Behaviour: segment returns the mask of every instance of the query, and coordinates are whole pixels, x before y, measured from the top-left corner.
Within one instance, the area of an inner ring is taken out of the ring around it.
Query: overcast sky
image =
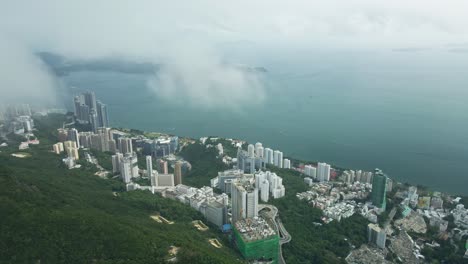
[[[60,1],[45,0],[37,1],[12,0],[2,2],[0,10],[0,91],[4,94],[3,99],[17,97],[23,94],[48,94],[48,86],[52,86],[54,81],[31,53],[35,51],[54,51],[70,57],[84,58],[117,55],[166,63],[173,65],[165,77],[150,82],[159,93],[170,94],[175,87],[174,83],[181,78],[186,82],[198,83],[195,88],[188,87],[182,88],[182,92],[193,93],[215,91],[220,91],[218,96],[232,89],[233,85],[242,87],[234,98],[239,97],[252,85],[259,86],[252,95],[260,98],[264,97],[264,92],[257,81],[222,65],[224,48],[238,45],[240,49],[262,49],[280,53],[289,49],[385,49],[415,47],[443,47],[447,45],[468,46],[468,1],[459,0],[433,1],[412,0],[408,1],[381,1],[377,0],[355,1],[330,0],[324,1],[248,1],[244,0],[236,1],[161,1],[157,0],[139,1],[100,0]],[[225,77],[213,81],[207,76],[195,81],[193,76],[214,74]],[[192,71],[199,60],[204,61],[197,72]],[[207,98],[205,104],[213,103],[212,98]],[[29,79],[25,81],[24,72],[28,72]],[[209,90],[203,90],[205,86],[211,86]]]

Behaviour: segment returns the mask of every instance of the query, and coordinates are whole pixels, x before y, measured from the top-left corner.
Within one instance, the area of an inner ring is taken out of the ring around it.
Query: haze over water
[[[252,143],[261,142],[266,146],[284,151],[285,156],[314,161],[323,161],[345,168],[371,170],[377,167],[382,169],[392,178],[405,182],[425,185],[437,190],[468,195],[468,75],[468,53],[450,52],[445,49],[404,52],[399,51],[361,52],[330,52],[278,54],[266,54],[255,56],[232,56],[231,62],[266,67],[266,100],[261,104],[239,105],[238,109],[208,108],[181,103],[176,96],[169,100],[159,97],[147,87],[148,76],[107,72],[79,72],[63,77],[70,94],[76,92],[69,87],[74,86],[81,90],[90,89],[95,91],[98,98],[108,105],[112,126],[173,133],[182,136],[198,137],[212,135],[244,139]]]

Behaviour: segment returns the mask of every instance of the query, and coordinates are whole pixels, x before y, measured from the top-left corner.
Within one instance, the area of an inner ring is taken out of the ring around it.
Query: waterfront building
[[[379,169],[375,169],[375,172],[373,177],[372,186],[372,192],[371,194],[372,204],[377,207],[384,211],[385,211],[386,207],[386,190],[387,176]]]
[[[283,153],[281,151],[277,150],[276,149],[273,153],[273,164],[278,167],[281,168],[283,167]]]
[[[311,165],[305,165],[304,170],[304,174],[311,177],[315,179],[317,176],[317,169]]]
[[[255,146],[251,144],[249,144],[248,147],[248,157],[250,158],[254,158],[255,156]]]
[[[91,109],[97,110],[96,109],[96,97],[94,92],[92,91],[87,91],[82,94],[84,99],[84,104],[85,104]]]
[[[317,178],[320,182],[329,181],[330,179],[330,172],[331,168],[329,164],[325,163],[321,163],[319,162],[317,166]]]
[[[291,163],[289,159],[284,159],[283,162],[283,168],[287,169],[291,169]]]
[[[97,107],[97,111],[98,123],[100,127],[108,127],[109,125],[108,113],[106,104],[105,104],[98,100],[96,103]]]
[[[270,164],[274,164],[273,158],[273,153],[274,153],[272,149],[269,148],[265,148],[264,151],[264,159],[265,163]]]
[[[97,113],[95,109],[91,109],[89,115],[89,122],[91,125],[92,130],[95,134],[97,131],[98,126],[99,128],[99,123]]]
[[[255,155],[258,157],[263,159],[264,155],[264,149],[262,143],[258,142],[255,145]]]

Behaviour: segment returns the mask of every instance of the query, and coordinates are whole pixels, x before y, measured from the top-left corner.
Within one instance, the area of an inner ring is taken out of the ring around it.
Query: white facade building
[[[270,164],[274,164],[273,157],[274,159],[273,154],[273,150],[269,148],[265,148],[264,151],[264,157],[265,163]]]
[[[317,179],[321,182],[325,181],[329,181],[330,179],[330,172],[331,168],[329,164],[325,163],[320,163],[319,161],[317,168]]]
[[[245,181],[242,179],[238,179],[233,182],[231,191],[232,213],[232,223],[234,223],[241,219],[252,218],[258,216],[258,189],[253,186],[249,181]]]
[[[248,147],[248,157],[252,158],[255,157],[255,146],[251,144],[249,144]]]
[[[305,165],[304,170],[304,174],[313,178],[314,180],[317,176],[317,169],[311,165]]]

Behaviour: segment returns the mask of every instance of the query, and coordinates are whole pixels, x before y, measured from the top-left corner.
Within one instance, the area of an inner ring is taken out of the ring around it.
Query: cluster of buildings
[[[306,165],[305,164],[303,173],[310,178],[317,181],[322,182],[329,181],[330,179],[331,167],[329,164],[325,163],[319,162],[316,167],[315,167],[311,165]]]
[[[279,236],[273,219],[266,219],[259,215],[259,198],[267,202],[270,193],[273,198],[283,197],[285,192],[281,178],[274,173],[260,171],[255,174],[244,174],[243,170],[233,169],[219,172],[217,177],[211,180],[212,187],[195,188],[176,182],[171,173],[172,179],[168,180],[169,184],[161,182],[161,176],[166,177],[164,174],[160,174],[152,169],[151,156],[147,156],[147,166],[146,173],[151,179],[151,186],[140,186],[131,182],[127,186],[127,190],[144,189],[160,193],[164,197],[173,199],[188,205],[202,213],[209,222],[226,231],[233,231],[235,242],[243,256],[248,260],[267,260],[271,263],[278,263]],[[174,170],[175,174],[181,169],[182,163],[178,162]],[[213,187],[222,190],[221,194],[213,193]]]
[[[161,136],[155,139],[150,139],[143,136],[137,136],[133,138],[134,143],[137,148],[141,148],[143,155],[149,155],[155,158],[160,158],[168,156],[174,154],[178,150],[179,144],[179,140],[177,136]]]
[[[188,205],[202,213],[209,222],[220,228],[229,223],[228,214],[229,197],[225,194],[216,194],[211,187],[205,186],[201,188],[196,188],[181,184],[179,184],[172,188],[167,188],[158,190],[161,194],[164,197],[173,199]]]
[[[291,160],[283,158],[283,152],[269,148],[264,148],[261,142],[257,142],[255,145],[251,144],[248,145],[247,150],[243,150],[239,147],[237,155],[237,168],[247,173],[252,173],[266,167],[266,164],[270,164],[277,167],[282,168],[291,169]]]
[[[335,220],[340,221],[344,218],[351,217],[354,213],[359,212],[362,214],[363,210],[367,210],[366,204],[355,202],[356,199],[360,200],[368,198],[371,188],[369,184],[362,184],[358,182],[351,185],[342,184],[337,182],[313,182],[311,178],[305,177],[305,182],[309,184],[311,190],[301,193],[297,193],[296,196],[299,200],[304,200],[314,207],[321,209],[323,212],[322,222],[327,223]],[[378,220],[375,216],[375,222]]]
[[[31,110],[28,104],[21,104],[17,105],[13,105],[9,106],[1,113],[0,120],[5,121],[1,128],[6,134],[11,133],[24,137],[25,141],[19,143],[18,149],[21,150],[28,149],[30,145],[36,145],[40,143],[35,136],[33,132],[35,128],[34,121],[31,116],[32,115]]]
[[[385,210],[388,177],[380,170],[376,169],[372,177],[372,183],[356,181],[348,182],[329,182],[330,166],[325,163],[318,163],[317,168],[310,165],[304,166],[304,172],[308,177],[304,177],[304,183],[310,187],[310,190],[302,193],[297,193],[296,197],[301,200],[305,200],[313,206],[322,210],[324,215],[322,219],[325,223],[335,220],[339,221],[343,218],[351,217],[356,211],[360,213],[372,222],[377,222],[377,215]],[[355,200],[361,201],[367,199],[370,194],[371,198],[371,203],[356,202]]]
[[[260,198],[263,202],[267,202],[271,196],[274,200],[275,199],[283,197],[285,194],[285,188],[282,182],[282,178],[277,175],[269,171],[259,171],[252,174],[244,174],[242,170],[238,169],[231,169],[225,171],[219,172],[217,177],[211,179],[211,187],[220,189],[224,193],[231,194],[232,187],[233,183],[235,183],[241,180],[247,181],[250,183],[254,184],[255,189],[259,192]]]
[[[96,99],[95,93],[91,91],[88,91],[75,96],[73,101],[74,105],[74,110],[76,121],[80,123],[86,124],[90,124],[93,131],[96,132],[97,128],[102,127],[109,127],[109,120],[108,115],[107,106],[100,101]]]

